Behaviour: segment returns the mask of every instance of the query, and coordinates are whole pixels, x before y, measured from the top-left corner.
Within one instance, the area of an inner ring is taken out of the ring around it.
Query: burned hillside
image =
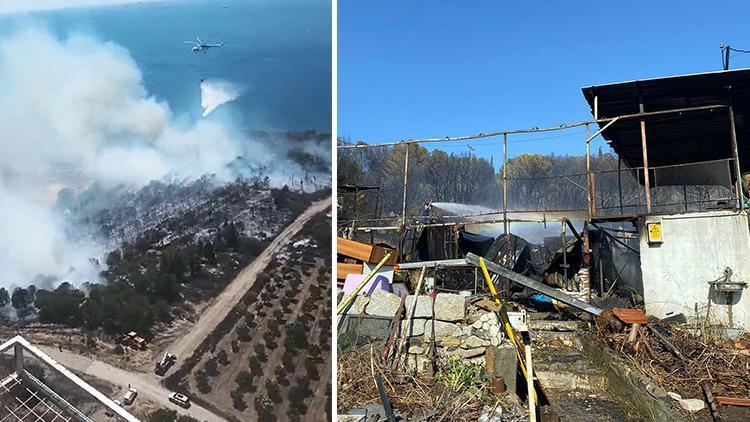
[[[62,324],[115,334],[135,330],[147,336],[155,323],[170,321],[174,316],[190,311],[191,306],[185,303],[204,300],[223,288],[244,266],[259,254],[278,233],[314,200],[326,195],[326,190],[311,194],[292,191],[288,188],[272,189],[266,183],[241,180],[219,186],[211,178],[205,177],[189,184],[154,182],[140,190],[126,193],[109,202],[109,206],[86,215],[80,208],[73,215],[83,218],[88,227],[96,227],[87,236],[102,236],[117,247],[110,251],[101,263],[101,279],[87,282],[78,287],[66,282],[54,288],[44,286],[15,289],[12,296],[13,314],[29,319],[38,318],[41,322]]]

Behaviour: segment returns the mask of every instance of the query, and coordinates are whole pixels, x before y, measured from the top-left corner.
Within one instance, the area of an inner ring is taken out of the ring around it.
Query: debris
[[[536,397],[534,389],[534,378],[533,373],[532,354],[531,345],[527,344],[525,346],[525,358],[527,378],[526,379],[528,391],[529,417],[529,422],[536,422]]]
[[[472,305],[473,305],[481,309],[494,312],[499,312],[500,308],[501,307],[494,302],[490,300],[485,298],[481,298],[481,299],[472,303]]]
[[[398,345],[399,349],[395,350],[396,360],[397,361],[400,354],[400,349],[403,345],[403,343],[399,343],[399,336],[401,325],[401,317],[405,304],[405,297],[401,297],[394,319],[391,324],[391,328],[388,339],[385,343],[383,350],[383,358],[386,362],[390,356],[393,345]]]
[[[376,384],[385,413],[389,422],[396,422],[395,414],[394,413],[385,391],[383,384],[382,376],[378,375],[376,378]]]
[[[721,419],[718,413],[718,409],[715,402],[710,388],[706,382],[702,382],[700,385],[702,391],[706,402],[708,403],[709,409],[712,417],[715,422],[720,421]]]
[[[720,396],[716,396],[715,401],[722,405],[728,405],[744,407],[750,407],[750,398],[737,398]]]
[[[648,320],[645,314],[639,309],[613,308],[612,313],[616,316],[623,322],[627,324],[647,324]]]
[[[361,296],[370,296],[376,290],[382,290],[390,292],[392,290],[387,278],[381,275],[377,275],[364,284],[357,294]],[[368,275],[360,274],[349,274],[344,281],[343,291],[345,295],[349,295],[357,289],[358,287]]]
[[[599,315],[603,310],[573,297],[556,289],[512,271],[492,262],[485,261],[486,268],[492,272],[519,284],[558,300],[563,303],[594,315]],[[466,254],[466,261],[476,266],[480,266],[480,257],[472,253]]]
[[[482,408],[482,412],[477,422],[503,422],[503,416],[502,408],[497,405],[493,406],[486,405]]]
[[[660,321],[665,324],[686,324],[687,320],[684,314],[682,313],[678,313],[661,319]]]
[[[383,265],[390,257],[390,253],[383,257],[378,264],[362,281],[348,296],[344,297],[339,305],[337,309],[337,315],[340,315],[344,310],[348,308],[352,301],[370,280],[370,279],[376,275],[378,271]],[[389,314],[383,316],[391,316],[395,314],[395,310]],[[376,290],[376,292],[382,292],[382,290]]]
[[[705,404],[703,400],[697,399],[681,399],[677,401],[681,408],[691,413],[697,412],[705,408]]]

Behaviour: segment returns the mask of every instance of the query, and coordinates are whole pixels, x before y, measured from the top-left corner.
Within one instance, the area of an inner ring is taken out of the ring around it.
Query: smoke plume
[[[269,174],[272,180],[288,178],[290,174],[305,174],[301,168],[277,156],[275,151],[261,143],[254,142],[228,124],[205,119],[187,123],[174,118],[168,105],[151,96],[144,87],[140,70],[126,50],[114,44],[79,34],[60,39],[43,30],[33,28],[16,31],[0,41],[0,146],[0,279],[0,286],[27,285],[40,275],[76,283],[95,280],[100,269],[91,258],[99,258],[105,253],[103,245],[82,243],[76,239],[77,227],[71,226],[55,203],[59,191],[64,188],[79,192],[94,184],[104,189],[124,186],[138,188],[153,180],[168,178],[178,180],[197,178],[205,174],[215,174],[218,180],[228,180],[233,177],[227,164],[242,155],[250,166],[265,167],[273,161],[275,174]],[[243,154],[251,148],[254,154]]]

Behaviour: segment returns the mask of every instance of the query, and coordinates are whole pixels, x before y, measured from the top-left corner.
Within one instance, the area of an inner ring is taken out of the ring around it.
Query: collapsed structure
[[[750,220],[748,213],[750,170],[750,129],[746,122],[750,105],[750,68],[592,86],[582,89],[594,119],[554,128],[494,132],[459,138],[425,139],[375,145],[365,144],[338,146],[342,149],[405,145],[402,215],[383,219],[376,205],[374,213],[356,209],[358,191],[378,191],[378,186],[345,185],[345,194],[355,193],[353,219],[338,222],[341,236],[387,247],[398,260],[382,268],[373,268],[379,260],[345,251],[339,243],[339,277],[346,280],[342,297],[355,296],[338,332],[385,340],[399,355],[402,347],[388,343],[409,337],[407,355],[427,354],[426,349],[439,348],[444,356],[457,355],[469,362],[480,360],[491,367],[497,358],[486,358],[486,347],[492,348],[493,357],[505,344],[524,373],[523,343],[512,338],[527,328],[527,317],[510,313],[515,323],[507,329],[509,313],[492,304],[513,300],[538,310],[571,312],[589,321],[614,318],[618,330],[629,330],[630,346],[636,356],[639,352],[638,335],[646,324],[652,334],[655,321],[682,320],[701,326],[743,345],[742,334],[750,329],[750,294],[746,290],[750,276]],[[436,203],[410,216],[408,201],[409,151],[411,144],[488,138],[503,136],[502,203],[499,209]],[[561,182],[574,184],[586,193],[585,200],[570,206],[525,208],[508,203],[510,185],[527,182],[506,175],[508,138],[516,134],[561,130],[585,126],[586,173],[553,176]],[[604,137],[621,161],[617,169],[593,169],[590,147],[596,136]],[[387,324],[361,323],[356,314],[391,318]],[[639,306],[649,318],[641,320],[620,309]],[[545,228],[534,240],[524,238],[532,226]],[[666,351],[674,347],[662,328],[659,338]],[[365,285],[355,287],[374,269],[380,271]],[[485,311],[497,316],[490,334]],[[516,377],[515,369],[502,375],[506,382]],[[423,291],[434,299],[421,305]],[[715,416],[709,385],[707,402]],[[446,320],[445,313],[463,313]],[[415,333],[426,333],[414,343]],[[415,358],[417,370],[425,365]],[[505,388],[516,390],[511,381]],[[741,389],[734,394],[750,394]]]

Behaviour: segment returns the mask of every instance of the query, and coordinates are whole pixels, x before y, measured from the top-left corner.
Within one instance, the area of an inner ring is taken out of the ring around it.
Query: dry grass
[[[498,412],[513,407],[511,398],[504,397],[494,397],[482,388],[477,390],[469,388],[456,392],[446,388],[432,379],[422,376],[418,376],[403,370],[393,370],[378,359],[382,351],[372,345],[339,353],[338,358],[337,401],[339,413],[344,413],[352,408],[381,403],[375,382],[375,375],[382,375],[387,396],[397,413],[416,420],[435,411],[432,421],[477,421],[485,407],[496,408]],[[508,412],[503,411],[504,420],[511,421],[515,420]],[[518,415],[518,420],[525,420],[525,415]]]

